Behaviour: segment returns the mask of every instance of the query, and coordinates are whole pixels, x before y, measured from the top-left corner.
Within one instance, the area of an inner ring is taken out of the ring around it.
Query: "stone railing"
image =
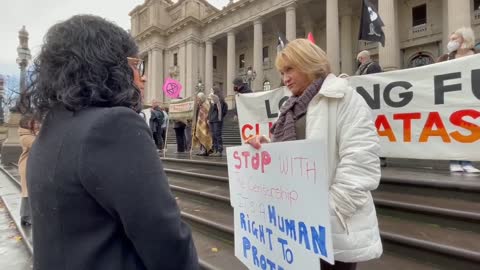
[[[412,34],[417,35],[417,34],[426,33],[427,31],[427,25],[425,24],[420,24],[422,25],[413,26],[411,30],[412,32]]]

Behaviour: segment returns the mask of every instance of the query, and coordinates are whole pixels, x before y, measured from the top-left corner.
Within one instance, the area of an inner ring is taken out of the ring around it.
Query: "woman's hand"
[[[255,135],[246,141],[246,144],[249,144],[257,150],[261,148],[261,144],[268,143],[270,143],[270,139],[268,138],[264,135]]]

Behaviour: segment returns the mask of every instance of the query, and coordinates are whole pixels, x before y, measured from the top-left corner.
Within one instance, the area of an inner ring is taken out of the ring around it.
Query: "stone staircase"
[[[373,193],[379,221],[384,248],[384,254],[380,259],[359,264],[360,270],[394,269],[480,269],[480,176],[453,176],[443,171],[414,168],[406,161],[402,166],[388,167],[383,170],[380,187]],[[171,188],[175,194],[184,219],[191,224],[201,260],[205,269],[247,269],[234,257],[233,242],[233,210],[230,205],[227,168],[225,158],[201,158],[184,155],[168,155],[162,158],[163,164],[168,175]],[[391,160],[393,164],[403,163],[401,160]]]
[[[240,135],[238,124],[239,123],[230,118],[227,118],[224,123],[223,132],[223,142],[225,146],[234,145],[239,145],[241,144]],[[173,122],[170,122],[169,125],[167,139],[167,144],[170,145],[176,145],[176,141],[175,132],[173,128]]]
[[[480,176],[471,176],[451,175],[447,172],[440,170],[424,169],[434,167],[437,161],[424,161],[413,164],[411,160],[390,159],[389,167],[383,169],[381,183],[378,189],[373,194],[378,216],[384,248],[384,254],[380,259],[358,264],[358,270],[378,270],[382,269],[397,270],[416,269],[420,270],[435,269],[459,269],[466,270],[480,269]],[[234,256],[233,229],[233,210],[230,205],[226,158],[210,157],[206,158],[198,157],[186,154],[171,154],[161,157],[164,168],[168,176],[170,186],[175,196],[183,217],[191,226],[202,269],[217,270],[223,269],[236,270],[247,268]],[[13,194],[2,198],[18,225],[19,190],[17,194]],[[9,175],[17,185],[19,176],[16,166],[3,166],[3,173]],[[27,247],[32,251],[30,231],[18,226]],[[441,162],[442,167],[447,163]]]

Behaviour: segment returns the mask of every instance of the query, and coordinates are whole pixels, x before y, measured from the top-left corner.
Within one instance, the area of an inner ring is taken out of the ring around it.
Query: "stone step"
[[[392,208],[412,212],[419,212],[430,215],[440,216],[443,218],[450,218],[455,221],[464,220],[480,224],[480,200],[469,200],[463,197],[457,197],[437,196],[439,195],[444,195],[441,193],[436,196],[434,195],[426,196],[421,194],[409,193],[401,193],[397,191],[392,191],[385,189],[381,189],[373,192],[374,201],[377,206]]]
[[[432,256],[437,256],[436,248],[444,253],[447,252],[452,255],[456,255],[461,257],[470,252],[472,256],[476,256],[475,248],[476,242],[468,232],[449,231],[444,228],[438,228],[401,220],[399,221],[391,217],[379,215],[379,219],[383,241],[388,243],[393,242],[402,245],[407,245],[409,248],[418,249],[418,246],[412,246],[411,242],[416,240],[418,245],[425,245],[420,249],[422,254],[426,251]],[[230,206],[219,204],[212,200],[203,200],[184,193],[176,193],[181,210],[184,214],[184,218],[193,224],[201,224],[210,228],[212,234],[216,232],[224,237],[227,237],[227,241],[233,241],[233,210]],[[387,269],[383,267],[389,265],[388,269],[449,269],[453,266],[463,266],[455,269],[474,269],[478,265],[474,262],[461,262],[453,256],[441,265],[435,265],[431,262],[425,263],[424,257],[406,257],[394,251],[398,248],[389,249],[389,244],[385,244],[385,255],[381,259],[372,261],[359,265],[360,269]],[[440,235],[445,239],[435,242]],[[405,230],[410,231],[405,236]],[[445,244],[449,244],[448,248],[445,248]],[[445,238],[445,234],[450,237]],[[400,263],[407,265],[397,265]],[[448,235],[444,233],[448,231]],[[468,244],[464,244],[466,240]],[[469,247],[466,251],[465,247]]]
[[[480,176],[462,175],[452,175],[446,172],[441,172],[425,169],[414,169],[387,167],[382,169],[382,174],[381,183],[379,189],[383,186],[396,189],[403,193],[411,191],[407,190],[413,187],[436,192],[440,190],[451,192],[460,192],[459,194],[455,193],[455,196],[470,194],[469,199],[474,199],[479,197],[475,194],[480,194]],[[176,154],[166,153],[161,159],[165,167],[177,170],[186,170],[203,174],[212,174],[214,175],[228,177],[228,171],[225,157],[200,157],[195,155],[185,154]],[[216,169],[208,169],[213,166]]]
[[[204,234],[209,236],[200,240],[203,242],[217,242],[221,234],[225,239],[221,242],[230,244],[224,247],[226,264],[215,264],[216,269],[247,269],[244,265],[238,266],[239,261],[234,255],[234,247],[232,235],[232,228],[223,225],[225,224],[210,222],[210,220],[221,219],[228,220],[232,218],[229,214],[225,215],[224,209],[214,208],[209,204],[204,201],[198,201],[187,196],[183,195],[178,197],[178,202],[182,212],[182,215],[186,221],[192,225],[194,236],[199,227],[204,229]],[[423,269],[433,269],[432,265],[426,264],[412,258],[405,257],[387,250],[380,259],[362,263],[359,264],[358,269],[365,270],[396,269],[400,270],[409,269],[414,269],[418,270]],[[208,247],[216,245],[214,244],[209,244]],[[198,241],[196,237],[196,246]],[[205,261],[208,259],[201,258]],[[232,268],[230,266],[232,263]]]
[[[472,260],[480,253],[476,253],[467,239],[474,239],[480,241],[480,228],[477,228],[478,220],[479,194],[478,190],[479,182],[472,180],[459,181],[449,174],[427,173],[418,170],[400,172],[393,168],[385,168],[381,186],[388,186],[378,191],[379,196],[374,196],[379,214],[379,220],[383,220],[386,225],[402,224],[396,228],[408,227],[403,222],[412,220],[416,222],[412,225],[427,239],[422,239],[418,235],[408,236],[392,230],[392,226],[388,227],[391,232],[382,230],[382,236],[389,241],[402,245],[409,245],[429,251],[444,254],[451,252],[456,253],[461,259]],[[193,160],[179,160],[167,157],[163,159],[168,174],[174,183],[172,188],[177,192],[191,196],[199,196],[198,200],[207,199],[228,204],[229,193],[226,166],[225,162],[213,162],[203,158],[197,158]],[[395,192],[394,186],[405,186],[420,190],[427,190],[432,189],[431,194],[439,193],[437,197],[432,196],[430,200],[426,200],[423,194],[408,193],[404,196]],[[462,243],[437,243],[432,240],[442,237],[456,237]],[[424,232],[434,231],[432,227],[442,228],[434,238]],[[453,193],[450,197],[443,195]],[[196,192],[188,193],[189,189]],[[435,189],[441,189],[440,193]],[[394,217],[398,219],[390,221]]]
[[[234,257],[233,245],[224,239],[213,237],[210,232],[201,226],[197,225],[198,226],[192,225],[192,234],[199,259],[201,268],[205,270],[222,270],[226,269],[231,270],[248,270],[239,260]]]
[[[454,190],[441,190],[441,192],[434,190],[430,191],[431,195],[427,197],[423,194],[409,193],[407,192],[403,193],[387,188],[382,189],[381,187],[388,184],[382,183],[379,190],[373,192],[373,197],[378,211],[389,215],[422,221],[426,223],[439,225],[464,230],[472,230],[480,232],[480,228],[478,224],[480,220],[480,192],[461,192]],[[229,203],[229,192],[227,172],[221,168],[222,164],[202,161],[191,161],[195,163],[187,167],[181,162],[176,163],[173,159],[164,159],[167,168],[165,169],[169,177],[173,190],[180,191],[186,191],[193,190],[200,196],[204,196]],[[420,190],[428,188],[416,187],[412,187],[412,189]],[[205,164],[212,164],[210,167]]]

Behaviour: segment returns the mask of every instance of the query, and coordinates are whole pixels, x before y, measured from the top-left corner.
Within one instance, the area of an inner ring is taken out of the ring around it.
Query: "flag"
[[[277,52],[278,52],[284,49],[288,43],[288,41],[283,33],[279,32],[278,33],[277,37],[278,35]]]
[[[315,44],[315,42],[313,34],[310,32],[308,34],[308,40],[313,44]]]
[[[362,9],[361,21],[359,35],[359,40],[371,41],[375,41],[380,42],[385,47],[385,36],[382,28],[384,24],[377,12],[374,6],[367,0],[363,0]]]

